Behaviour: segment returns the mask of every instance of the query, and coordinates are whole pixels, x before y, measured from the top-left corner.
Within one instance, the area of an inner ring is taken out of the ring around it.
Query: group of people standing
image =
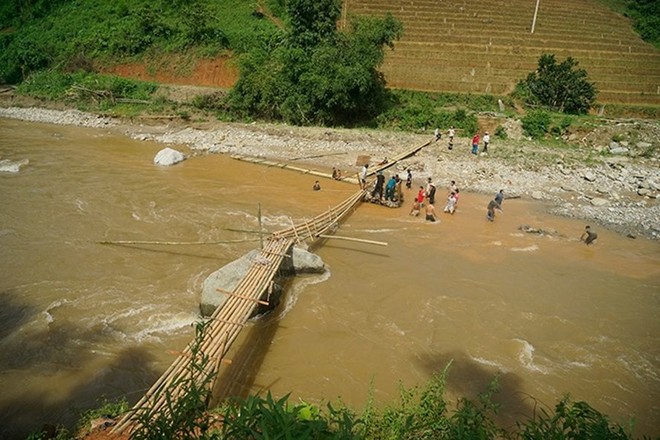
[[[383,199],[383,188],[384,190],[384,199],[387,201],[397,202],[403,200],[403,194],[401,188],[402,182],[400,178],[397,174],[393,174],[385,185],[385,177],[382,171],[378,171],[376,175],[376,180],[374,188],[371,193],[371,198],[380,201]]]
[[[474,155],[478,155],[479,151],[480,143],[484,143],[483,144],[482,154],[487,153],[490,142],[490,136],[488,131],[485,131],[482,138],[478,132],[473,135],[471,142],[472,149],[471,152]],[[448,149],[452,150],[454,145],[455,129],[453,125],[447,130],[448,142]],[[442,137],[442,133],[440,129],[436,128],[434,132],[435,140],[437,143]]]
[[[435,198],[437,189],[431,178],[429,176],[426,187],[421,185],[415,198],[409,214],[412,216],[418,216],[421,208],[425,207],[425,221],[435,222],[437,219],[435,208]],[[444,213],[454,214],[459,196],[459,190],[456,186],[456,182],[452,180],[449,189],[446,205],[444,209]],[[408,170],[409,176],[411,175],[410,171]]]
[[[400,206],[403,201],[402,180],[396,173],[391,175],[386,184],[383,171],[378,171],[373,189],[370,194],[372,201],[383,203],[383,197],[386,204],[393,207]],[[437,189],[429,176],[426,186],[420,185],[409,214],[413,216],[418,216],[422,208],[425,207],[425,221],[436,222],[437,218],[435,207],[435,201]],[[503,212],[502,205],[504,198],[504,190],[499,190],[487,205],[486,219],[491,222],[495,221],[496,211]],[[448,189],[447,200],[443,213],[454,214],[457,208],[460,192],[453,179]],[[490,142],[490,136],[487,130],[481,138],[478,132],[472,137],[471,144],[472,148],[471,153],[475,155],[479,154],[480,141],[483,143],[482,154],[487,153]],[[598,235],[587,225],[583,236],[579,238],[588,245],[593,244]],[[369,171],[369,164],[367,163],[362,166],[359,176],[360,185],[363,190],[367,189],[367,178]],[[412,188],[413,178],[411,169],[407,169],[405,183],[408,190]],[[455,133],[455,129],[452,125],[447,133],[449,139],[448,148],[452,150]],[[332,178],[336,180],[342,180],[341,171],[333,167]],[[442,134],[439,128],[436,128],[434,133],[436,142],[442,138]],[[320,184],[316,180],[314,190],[320,190]],[[378,165],[388,163],[386,159]]]
[[[480,136],[478,132],[474,134],[471,142],[472,146],[471,154],[478,155],[479,153]],[[490,143],[490,134],[486,131],[483,136],[481,140],[483,143],[483,147],[482,154],[488,153],[488,147]]]

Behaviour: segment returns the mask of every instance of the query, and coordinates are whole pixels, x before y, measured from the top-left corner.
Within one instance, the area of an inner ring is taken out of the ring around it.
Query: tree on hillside
[[[595,101],[597,91],[593,83],[588,80],[586,70],[577,68],[578,62],[570,57],[558,65],[553,54],[542,54],[538,61],[538,67],[536,71],[529,74],[525,80],[518,83],[516,94],[523,97],[527,105],[534,107],[543,107],[555,111],[574,114],[587,113]]]
[[[401,24],[389,15],[383,19],[364,17],[352,19],[348,31],[338,31],[336,24],[340,16],[340,2],[336,0],[292,0],[287,3],[289,30],[279,38],[270,40],[260,48],[252,50],[240,58],[240,79],[230,93],[228,102],[230,109],[242,115],[278,120],[300,125],[316,124],[339,125],[372,118],[385,106],[385,82],[381,73],[375,69],[384,59],[383,46],[387,45],[391,47],[394,40],[399,38],[402,30]]]

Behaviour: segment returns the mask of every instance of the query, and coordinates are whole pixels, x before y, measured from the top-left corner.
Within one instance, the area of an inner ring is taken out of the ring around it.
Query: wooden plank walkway
[[[294,243],[315,242],[325,239],[328,233],[338,228],[340,222],[349,215],[363,199],[367,191],[361,189],[342,202],[319,215],[272,234],[267,240],[260,253],[252,262],[248,272],[232,292],[225,292],[229,297],[223,306],[217,308],[210,318],[205,335],[200,347],[194,347],[194,341],[189,344],[165,372],[147,392],[119,421],[112,429],[111,434],[120,434],[126,430],[138,427],[141,414],[151,414],[168,415],[172,407],[183,394],[190,380],[201,383],[211,376],[217,377],[219,368],[231,346],[258,305],[264,302],[262,298],[268,293],[284,258],[290,255],[290,250]],[[369,176],[392,166],[401,160],[413,155],[434,141],[430,141],[425,144],[406,151],[394,157],[387,163],[370,170]],[[198,349],[203,352],[203,356],[214,361],[207,363],[203,370],[191,372],[189,365],[194,356],[193,351]],[[275,167],[277,163],[264,160],[253,161]],[[310,171],[289,166],[281,167],[301,171]],[[332,176],[316,172],[317,176],[330,178]],[[242,160],[250,160],[243,157],[235,157]]]

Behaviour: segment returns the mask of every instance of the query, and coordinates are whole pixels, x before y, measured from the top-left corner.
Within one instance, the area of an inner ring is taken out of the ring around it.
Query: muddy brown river
[[[497,398],[505,414],[530,414],[535,404],[552,406],[565,394],[587,402],[625,426],[634,418],[635,435],[660,435],[660,244],[644,239],[631,240],[597,226],[599,240],[592,248],[577,241],[585,223],[547,215],[543,205],[521,200],[504,200],[504,210],[492,224],[485,220],[486,195],[465,193],[454,216],[442,215],[439,224],[408,216],[408,208],[388,209],[363,203],[340,227],[341,235],[387,242],[386,247],[330,239],[316,250],[329,267],[328,275],[300,277],[291,283],[281,306],[270,315],[251,323],[232,351],[233,363],[221,374],[220,394],[231,395],[270,391],[317,403],[340,400],[359,409],[367,402],[371,388],[378,402],[386,404],[397,398],[399,386],[421,385],[451,362],[447,399],[477,394],[499,372],[502,389]],[[355,186],[323,180],[321,192],[311,191],[314,178],[288,171],[243,163],[222,155],[195,156],[176,166],[163,169],[152,164],[160,145],[131,140],[107,130],[54,126],[0,119],[0,159],[29,160],[19,173],[0,173],[0,438],[22,438],[45,423],[72,425],[78,410],[96,407],[101,398],[137,401],[193,337],[203,279],[212,272],[259,245],[256,241],[228,244],[175,246],[98,244],[103,240],[209,241],[254,239],[254,235],[230,229],[257,229],[257,205],[261,204],[265,228],[273,231],[314,216],[354,194]],[[556,229],[561,235],[552,237],[520,233],[519,224]],[[438,176],[435,181],[450,180],[453,176]]]

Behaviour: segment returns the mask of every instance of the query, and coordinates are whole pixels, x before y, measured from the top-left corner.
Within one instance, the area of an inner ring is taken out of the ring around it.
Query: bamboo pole
[[[269,306],[268,305],[270,304],[268,302],[257,299],[252,298],[248,296],[238,294],[230,292],[224,291],[223,290],[218,288],[217,290],[230,296],[236,297],[242,299],[252,301],[261,305]]]
[[[336,153],[331,153],[314,155],[306,156],[302,156],[290,159],[291,161],[295,161],[304,159],[308,159],[326,157],[330,156],[343,155],[347,153],[343,152],[338,152]]]
[[[541,0],[537,0],[536,3],[535,9],[532,22],[531,29],[530,33],[533,34],[535,30],[535,26],[538,12],[540,1]]]
[[[263,251],[264,246],[263,239],[262,215],[261,210],[261,205],[259,201],[258,206],[258,215],[259,233],[260,247]]]
[[[338,239],[342,240],[358,242],[383,246],[388,246],[388,242],[384,242],[362,239],[349,237],[333,235],[320,234],[318,237],[328,239]]]
[[[113,240],[99,241],[96,243],[106,245],[110,244],[123,245],[203,245],[226,244],[252,242],[259,241],[256,239],[243,239],[239,240],[233,240],[211,241],[207,242],[175,241],[152,241],[130,240]]]

